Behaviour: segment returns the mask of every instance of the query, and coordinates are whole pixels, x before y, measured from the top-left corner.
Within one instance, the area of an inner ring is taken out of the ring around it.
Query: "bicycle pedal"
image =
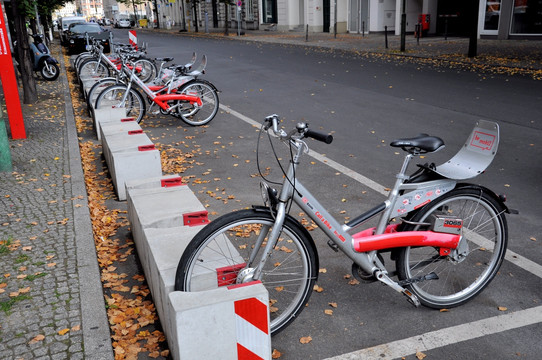
[[[339,246],[330,240],[329,239],[327,243],[328,245],[333,251],[337,252],[339,251],[338,247]]]

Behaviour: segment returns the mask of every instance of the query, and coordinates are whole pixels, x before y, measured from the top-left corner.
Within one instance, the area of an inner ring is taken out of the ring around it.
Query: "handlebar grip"
[[[333,136],[329,134],[326,134],[315,131],[309,129],[304,133],[305,137],[309,137],[327,144],[331,144],[333,140]]]

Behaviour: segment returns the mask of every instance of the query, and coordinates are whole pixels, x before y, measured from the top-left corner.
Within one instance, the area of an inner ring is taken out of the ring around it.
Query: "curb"
[[[103,292],[90,217],[90,213],[87,205],[88,201],[79,147],[79,143],[75,123],[75,119],[67,76],[63,78],[66,121],[67,134],[67,142],[69,157],[69,166],[71,178],[72,195],[79,194],[83,197],[75,202],[84,206],[73,208],[74,222],[74,232],[78,270],[84,352],[85,359],[100,360],[113,360],[114,358],[110,332]],[[60,59],[61,67],[66,75],[64,59],[61,53]]]

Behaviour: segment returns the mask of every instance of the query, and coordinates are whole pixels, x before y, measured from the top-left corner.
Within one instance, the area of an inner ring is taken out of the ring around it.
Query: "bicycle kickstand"
[[[384,284],[389,286],[396,291],[401,293],[406,296],[409,302],[416,307],[419,307],[421,304],[417,296],[394,281],[383,271],[375,271],[375,278]]]

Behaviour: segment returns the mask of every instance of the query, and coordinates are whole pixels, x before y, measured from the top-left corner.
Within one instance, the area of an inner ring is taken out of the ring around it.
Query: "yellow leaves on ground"
[[[311,336],[308,336],[300,338],[300,340],[299,340],[301,344],[307,344],[311,342],[312,341],[312,337]]]
[[[273,349],[272,355],[272,359],[279,359],[282,355],[282,353],[276,349]]]

